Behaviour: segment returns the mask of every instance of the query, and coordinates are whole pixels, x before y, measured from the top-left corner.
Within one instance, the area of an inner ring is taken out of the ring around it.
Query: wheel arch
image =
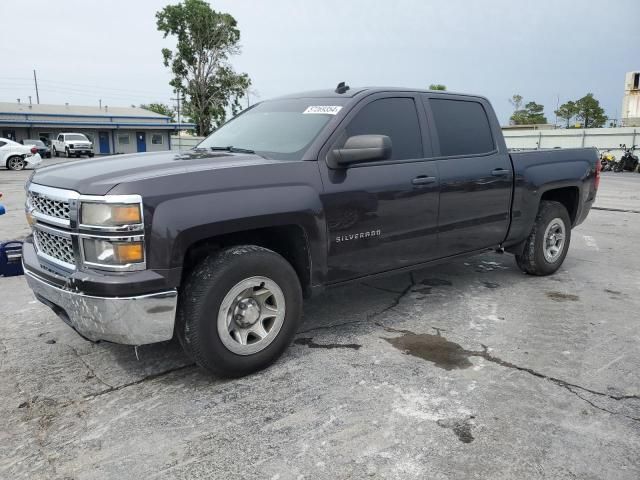
[[[312,267],[313,263],[309,236],[304,227],[299,224],[291,223],[226,232],[216,235],[198,239],[189,244],[184,251],[182,259],[182,278],[184,279],[200,261],[213,252],[229,247],[239,245],[255,245],[269,249],[279,254],[292,265],[298,277],[305,296],[309,296],[311,292],[312,278]]]

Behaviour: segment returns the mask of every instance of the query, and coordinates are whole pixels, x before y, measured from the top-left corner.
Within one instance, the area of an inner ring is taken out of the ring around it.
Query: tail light
[[[596,167],[594,185],[595,189],[598,189],[599,187],[600,180],[601,176],[601,171],[602,165],[600,160],[598,159],[596,162]]]
[[[39,150],[35,147],[32,147],[30,151],[31,151],[31,153],[35,155],[38,151]]]

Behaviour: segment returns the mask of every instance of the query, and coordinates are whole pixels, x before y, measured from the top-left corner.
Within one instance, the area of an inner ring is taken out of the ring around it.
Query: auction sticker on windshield
[[[302,114],[323,114],[336,115],[342,108],[342,106],[309,106]]]

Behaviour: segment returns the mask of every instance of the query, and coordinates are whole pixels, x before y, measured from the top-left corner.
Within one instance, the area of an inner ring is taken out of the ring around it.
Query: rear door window
[[[495,145],[489,121],[485,110],[481,103],[472,101],[430,98],[429,102],[434,119],[437,136],[439,140],[441,156],[450,156],[483,154],[495,151]]]
[[[385,135],[391,138],[392,146],[392,160],[418,159],[423,158],[423,149],[418,116],[414,100],[410,98],[386,98],[375,100],[363,107],[349,123],[345,130],[344,142],[349,137],[357,135],[374,134]]]

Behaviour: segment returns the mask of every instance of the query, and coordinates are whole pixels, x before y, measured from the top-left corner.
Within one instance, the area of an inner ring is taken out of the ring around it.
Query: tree
[[[596,128],[601,127],[607,122],[607,117],[604,113],[604,109],[600,107],[599,101],[595,99],[593,93],[589,93],[575,102],[576,112],[576,118],[581,121],[584,128]]]
[[[196,124],[197,135],[208,135],[213,128],[224,122],[229,108],[234,116],[241,108],[240,101],[251,84],[249,77],[246,73],[237,74],[229,63],[229,57],[239,53],[240,32],[235,19],[231,15],[215,11],[204,0],[186,0],[176,5],[169,5],[156,13],[158,31],[163,32],[164,37],[173,36],[178,40],[175,51],[166,48],[162,50],[164,65],[171,68],[174,77],[169,84],[179,93],[185,95],[185,110]]]
[[[544,114],[544,106],[535,102],[528,102],[525,106],[527,124],[546,124],[547,120]]]
[[[570,128],[571,119],[577,115],[578,112],[575,101],[569,101],[561,105],[557,110],[553,111],[557,117],[562,119],[566,121],[566,128]]]
[[[523,98],[520,94],[515,94],[509,99],[509,103],[514,107],[514,111],[517,111],[521,109]]]
[[[544,114],[544,106],[533,101],[528,103],[522,108],[516,108],[510,119],[511,123],[515,125],[520,125],[543,124],[547,123],[547,120]],[[523,101],[522,97],[518,95],[514,95],[510,101],[515,106],[521,106]]]
[[[447,89],[445,85],[441,84],[430,84],[429,86],[429,90],[442,91],[446,91]]]
[[[149,104],[140,104],[140,108],[154,112],[163,115],[170,117],[173,122],[175,115],[174,111],[167,105],[160,103],[151,103]]]

